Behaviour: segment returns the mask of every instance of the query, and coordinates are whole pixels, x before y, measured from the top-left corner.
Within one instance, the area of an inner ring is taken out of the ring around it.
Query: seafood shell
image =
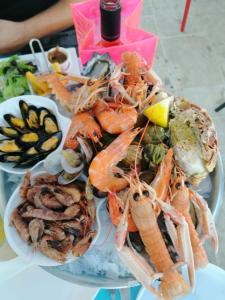
[[[58,179],[58,183],[62,185],[66,185],[71,183],[80,177],[82,173],[82,169],[81,171],[73,174],[70,174],[64,171],[59,175]]]
[[[24,120],[20,118],[13,116],[15,115],[9,114],[5,114],[4,116],[5,122],[6,120],[8,124],[12,126],[11,127],[15,128],[16,130],[23,131],[26,129],[26,125]]]
[[[209,172],[212,172],[216,165],[218,149],[216,130],[211,118],[205,110],[181,97],[179,97],[174,100],[170,113],[173,118],[171,119],[169,124],[171,136],[171,141],[173,146],[176,159],[179,165],[190,179],[193,184],[197,184],[206,177]],[[190,132],[192,143],[185,141],[184,134],[180,128],[185,126],[187,128],[185,133]]]
[[[61,160],[61,164],[63,169],[66,173],[72,174],[76,174],[82,170],[84,166],[83,158],[82,154],[71,149],[65,149],[67,150],[62,150]]]

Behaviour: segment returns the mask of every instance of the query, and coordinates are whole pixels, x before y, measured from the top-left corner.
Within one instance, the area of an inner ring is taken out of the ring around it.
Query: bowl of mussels
[[[44,161],[49,154],[54,152],[62,146],[70,123],[70,120],[59,113],[56,104],[51,100],[45,97],[32,95],[13,97],[0,105],[0,169],[7,172],[17,174],[22,174],[29,170],[33,169]]]

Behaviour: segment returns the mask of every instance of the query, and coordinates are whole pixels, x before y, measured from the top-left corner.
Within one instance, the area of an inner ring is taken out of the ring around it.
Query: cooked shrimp
[[[19,214],[17,208],[15,208],[11,216],[11,222],[15,227],[21,237],[25,242],[29,242],[30,240],[30,236],[28,226],[27,224],[22,218]]]
[[[53,94],[55,95],[57,100],[59,101],[61,105],[67,107],[68,109],[71,105],[73,98],[73,94],[66,89],[66,88],[61,82],[59,78],[56,73],[51,73],[49,74],[40,76],[39,79],[40,80],[46,82],[51,89]]]
[[[95,104],[93,108],[93,111],[100,124],[103,129],[109,133],[114,134],[119,134],[129,129],[133,128],[137,120],[137,115],[138,117],[137,111],[135,108],[125,104],[119,103],[109,103],[102,101],[98,100]]]
[[[141,79],[141,69],[142,59],[138,53],[132,52],[125,52],[122,56],[122,60],[126,68],[127,73],[125,79],[125,84],[127,87],[136,86]]]
[[[101,137],[101,131],[99,126],[94,119],[92,115],[88,112],[81,112],[83,113],[74,114],[72,120],[69,131],[68,131],[65,142],[64,147],[67,148],[75,149],[78,145],[78,143],[76,139],[76,136],[81,135],[87,138],[91,138],[94,143],[99,142],[99,138]]]
[[[169,149],[167,153],[163,159],[160,165],[156,175],[154,179],[151,184],[151,185],[154,189],[156,192],[157,198],[158,198],[164,201],[166,200],[168,193],[169,186],[171,177],[172,168],[173,164],[172,165],[173,156],[173,152],[172,148],[170,149]]]
[[[185,186],[184,182],[184,178],[181,176],[175,179],[172,190],[173,195],[172,200],[172,204],[176,209],[182,213],[185,218],[188,225],[190,234],[192,249],[193,249],[195,268],[199,268],[204,267],[208,264],[208,260],[207,255],[204,249],[194,225],[189,212],[190,208],[189,189]]]
[[[51,242],[54,242],[54,238],[50,236],[46,235],[44,236],[43,236],[39,244],[38,248],[40,251],[41,252],[48,257],[61,263],[64,263],[66,259],[66,254],[59,251],[51,246]]]
[[[129,130],[122,133],[105,149],[98,153],[93,160],[89,168],[89,177],[92,185],[99,189],[99,190],[103,192],[112,191],[119,191],[123,189],[128,185],[127,180],[123,178],[119,178],[115,176],[115,172],[118,174],[124,172],[120,168],[116,167],[119,161],[126,157],[128,147],[139,132],[139,128],[134,130]]]

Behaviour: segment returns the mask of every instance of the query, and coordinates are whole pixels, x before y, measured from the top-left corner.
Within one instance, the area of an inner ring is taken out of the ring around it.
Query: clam
[[[93,152],[91,147],[87,141],[83,138],[81,137],[77,137],[77,141],[79,142],[81,149],[81,150],[84,154],[86,158],[87,163],[89,163],[93,156]]]
[[[64,149],[66,150],[62,150],[61,161],[62,166],[64,171],[67,173],[72,174],[76,174],[82,170],[84,166],[83,157],[82,153],[77,151],[75,151],[72,149]]]
[[[213,123],[207,112],[196,105],[191,103],[183,98],[179,97],[174,100],[170,114],[172,118],[169,123],[171,142],[174,150],[175,158],[179,166],[190,180],[192,184],[199,184],[201,180],[205,178],[209,172],[213,171],[215,167],[217,159],[217,138],[215,128]]]
[[[58,179],[58,183],[64,185],[70,184],[71,183],[80,177],[82,173],[82,170],[78,172],[73,174],[70,174],[64,171],[59,175]]]
[[[63,171],[63,168],[61,162],[61,151],[57,150],[52,154],[50,154],[44,162],[44,167],[50,174],[55,175]]]

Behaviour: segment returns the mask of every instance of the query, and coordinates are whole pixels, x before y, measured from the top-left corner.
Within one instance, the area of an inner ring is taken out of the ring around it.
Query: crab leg
[[[190,190],[190,194],[192,203],[193,203],[196,208],[196,209],[200,210],[200,214],[197,216],[200,217],[199,222],[201,224],[201,228],[202,234],[201,241],[204,243],[205,240],[209,238],[214,249],[215,253],[217,253],[219,245],[217,231],[216,232],[216,227],[214,222],[213,217],[206,201],[197,193],[192,190]]]
[[[183,261],[187,263],[188,267],[189,280],[192,288],[194,289],[195,283],[195,276],[194,259],[193,254],[190,237],[188,225],[183,215],[170,205],[159,199],[156,199],[156,200],[160,206],[163,212],[167,215],[178,225],[176,231],[177,229],[177,234],[178,235],[174,234],[174,229],[171,230],[172,226],[171,227],[171,223],[169,223],[170,227],[169,234],[171,234],[171,238],[175,243],[174,245],[177,250],[179,255]],[[168,224],[168,219],[167,222]]]
[[[146,262],[144,258],[139,255],[134,249],[124,245],[126,240],[128,225],[127,217],[129,208],[129,200],[128,200],[122,217],[118,227],[117,228],[115,235],[116,248],[118,252],[118,254],[121,259],[129,269],[131,272],[144,287],[154,294],[157,298],[162,300],[164,299],[161,293],[155,289],[152,285],[154,281],[162,277],[164,275],[161,273],[154,273],[154,272],[150,265]]]

